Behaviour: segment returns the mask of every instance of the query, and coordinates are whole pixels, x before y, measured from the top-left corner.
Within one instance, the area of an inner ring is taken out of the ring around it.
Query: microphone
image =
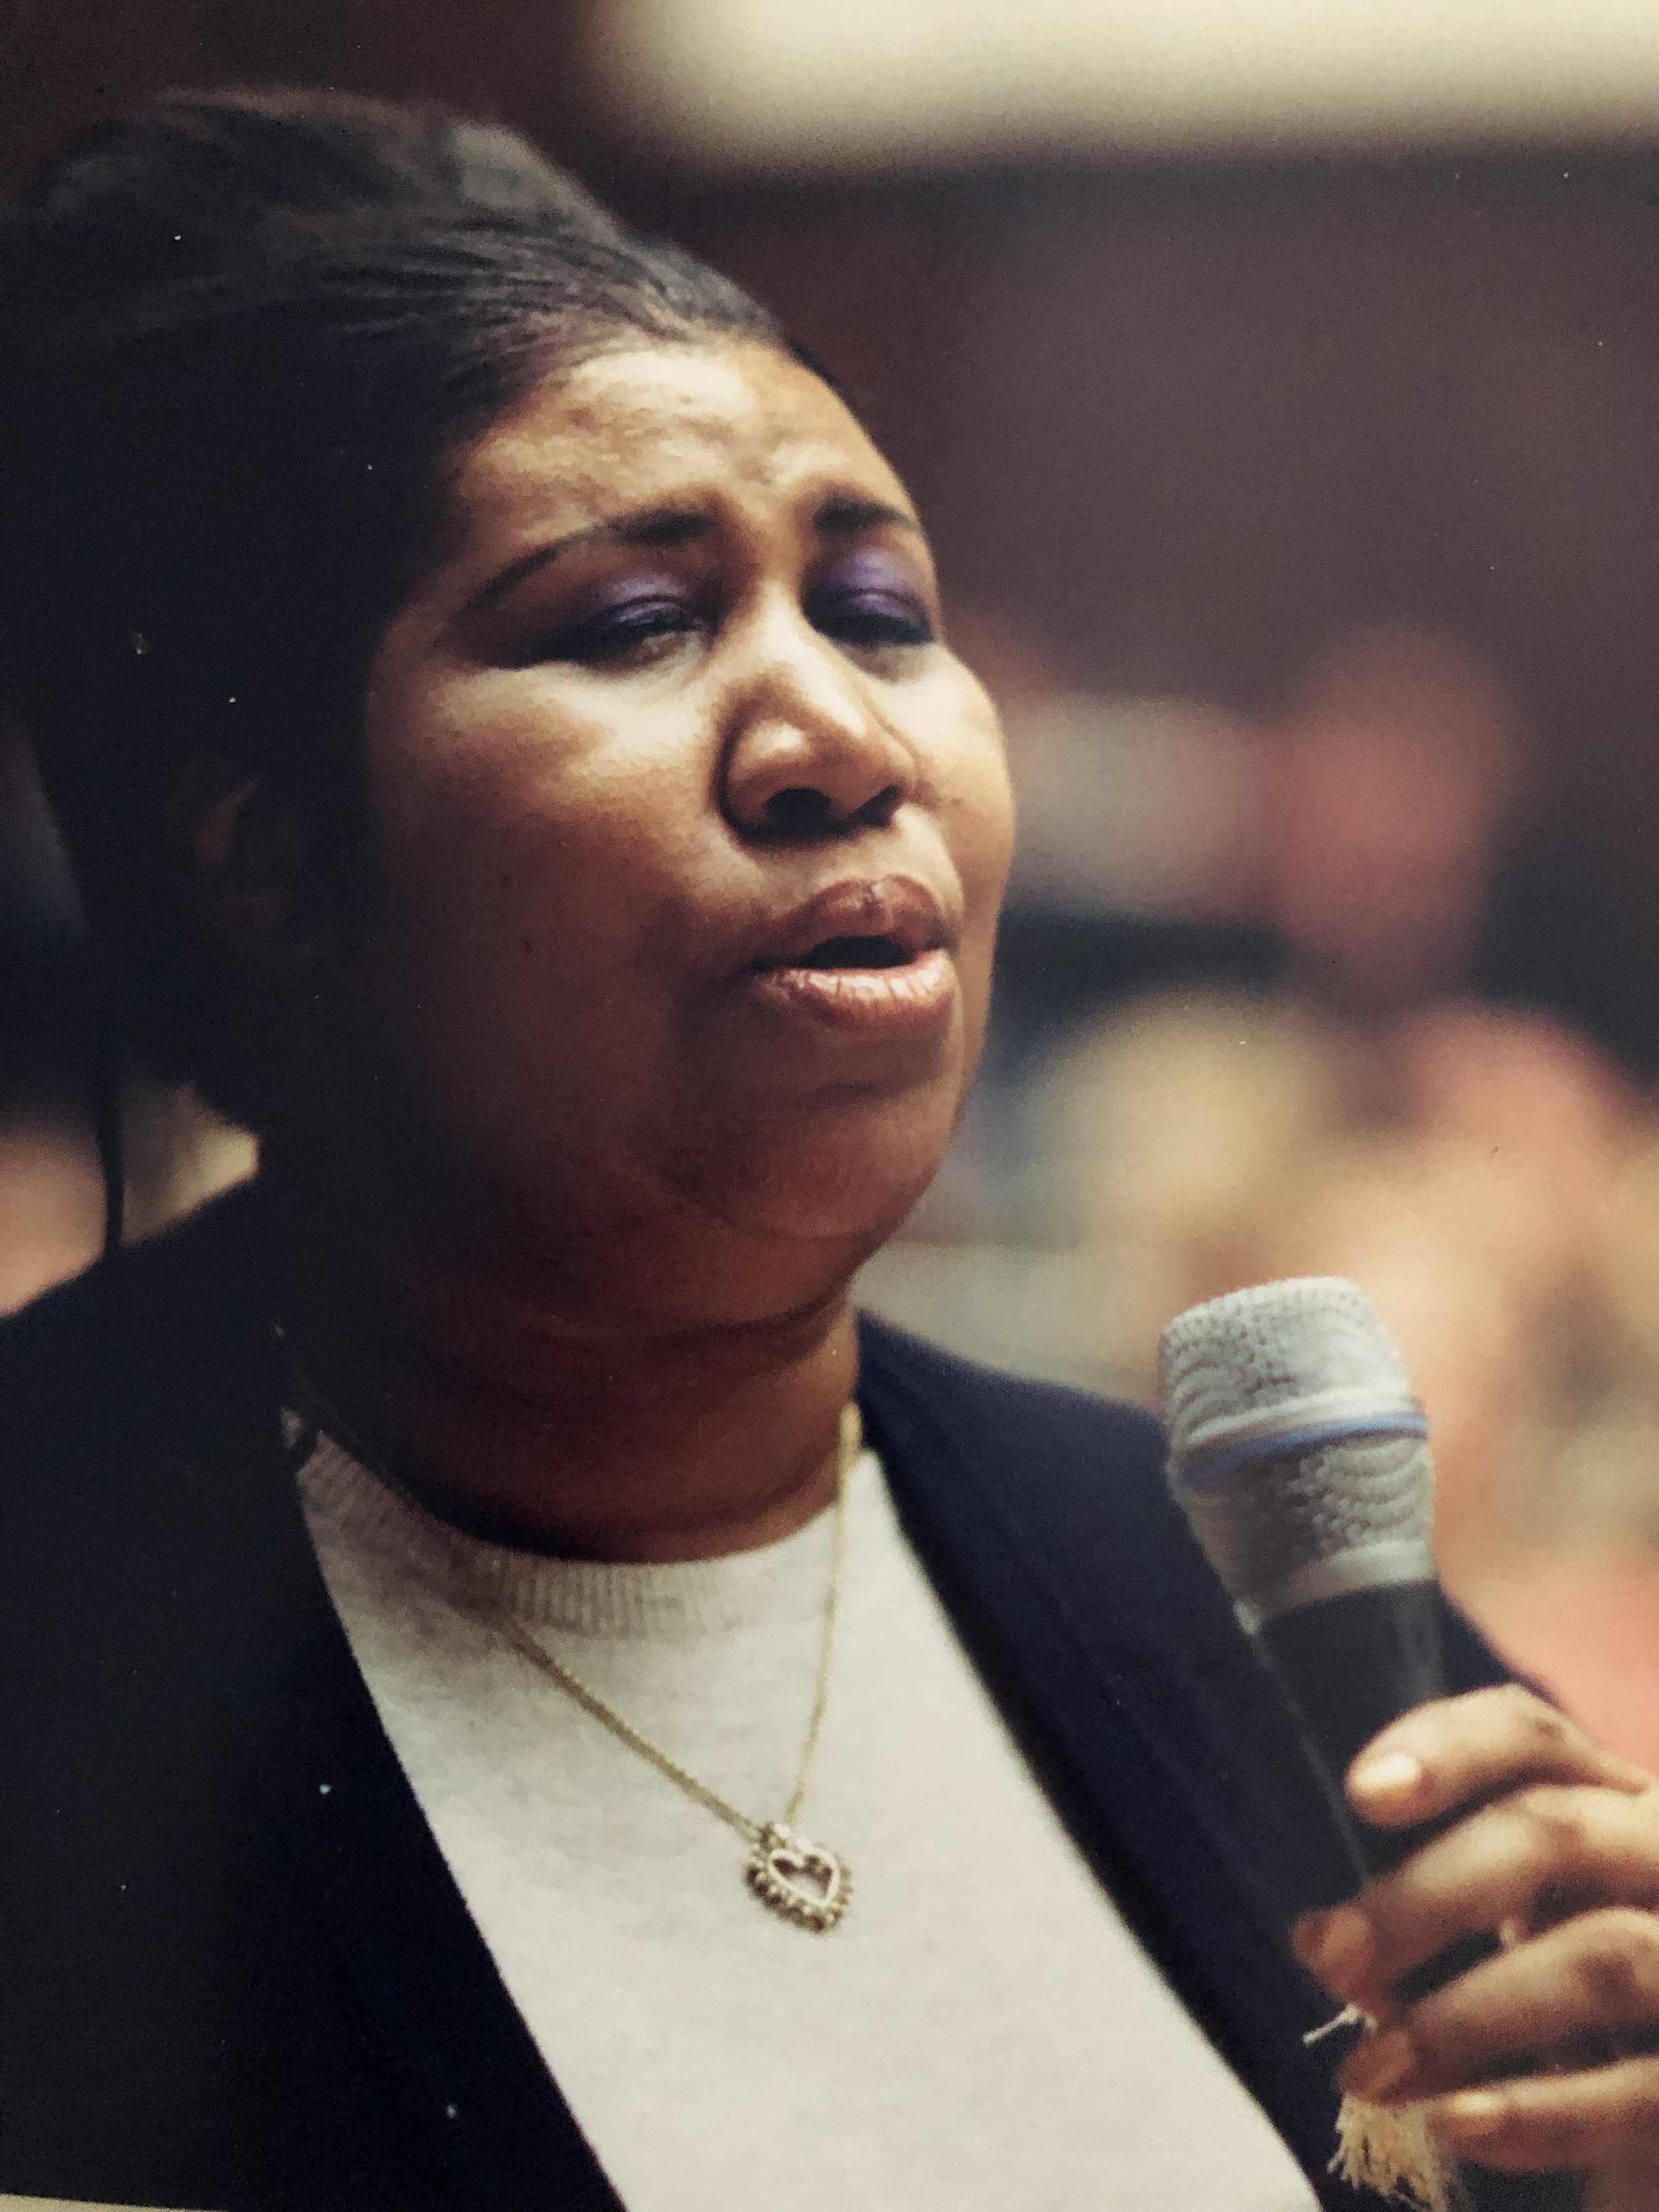
[[[1431,1550],[1432,1473],[1425,1420],[1399,1352],[1358,1286],[1337,1278],[1303,1278],[1241,1291],[1198,1306],[1171,1322],[1160,1343],[1159,1367],[1170,1488],[1258,1650],[1294,1707],[1364,1873],[1382,1874],[1407,1857],[1434,1828],[1382,1832],[1355,1820],[1340,1798],[1340,1779],[1359,1749],[1395,1717],[1443,1693],[1439,1597]]]
[[[1402,1832],[1381,1832],[1353,1819],[1340,1793],[1340,1779],[1358,1751],[1392,1719],[1444,1692],[1438,1590],[1431,1547],[1432,1479],[1425,1419],[1399,1353],[1360,1289],[1342,1279],[1309,1277],[1239,1291],[1190,1310],[1164,1332],[1159,1363],[1170,1486],[1249,1634],[1297,1711],[1360,1875],[1388,1872],[1459,1814]],[[1345,2179],[1390,2194],[1404,2180],[1424,2203],[1445,2203],[1447,2165],[1425,2135],[1349,2099],[1339,2120],[1336,2169]],[[1470,1932],[1402,1978],[1397,1993],[1413,2002],[1498,1949],[1495,1933]],[[1579,2204],[1573,2176],[1532,2174],[1518,2188],[1538,2212]]]

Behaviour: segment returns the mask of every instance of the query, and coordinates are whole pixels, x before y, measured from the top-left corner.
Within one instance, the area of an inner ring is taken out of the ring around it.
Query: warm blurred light
[[[599,70],[632,129],[714,166],[820,166],[1047,149],[1155,150],[1178,145],[1235,149],[1577,140],[1649,136],[1659,123],[1659,8],[1649,0],[847,0],[814,8],[796,0],[613,0],[600,18]]]

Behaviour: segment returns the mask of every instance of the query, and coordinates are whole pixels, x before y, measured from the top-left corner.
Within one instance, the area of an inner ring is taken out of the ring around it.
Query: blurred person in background
[[[252,2212],[684,2212],[735,2206],[1357,2209],[1328,2165],[1338,2098],[1319,2027],[1336,1997],[1389,2023],[1342,2062],[1344,2088],[1431,2109],[1480,2208],[1521,2203],[1504,2174],[1568,2167],[1620,2212],[1659,2186],[1659,2061],[1612,2037],[1659,2033],[1658,1787],[1511,1685],[1455,1615],[1445,1620],[1456,1695],[1408,1717],[1347,1780],[1367,1819],[1444,1832],[1342,1910],[1284,1925],[1295,1904],[1348,1888],[1348,1861],[1289,1723],[1161,1482],[1158,1426],[1138,1412],[974,1369],[854,1315],[847,1286],[938,1167],[977,1056],[1011,825],[996,716],[945,640],[926,541],[901,484],[837,395],[754,302],[706,267],[633,237],[511,134],[429,112],[283,93],[160,99],[49,161],[0,235],[0,587],[16,691],[126,1023],[152,1062],[258,1132],[258,1182],[31,1304],[0,1335],[0,2187],[46,2196]],[[1389,1994],[1414,1963],[1499,1917],[1521,1940],[1416,2003]],[[1492,2085],[1517,2049],[1563,2064]]]
[[[1608,1450],[1609,1407],[1653,1395],[1618,1286],[1654,1213],[1635,1170],[1647,1127],[1638,1097],[1592,1044],[1551,1016],[1485,1000],[1475,979],[1509,835],[1527,788],[1528,740],[1516,705],[1479,654],[1435,632],[1375,627],[1342,639],[1320,662],[1265,754],[1262,908],[1285,945],[1285,981],[1272,992],[1175,994],[1144,1001],[1076,1042],[1046,1072],[1062,1186],[1127,1288],[1108,1312],[1113,1366],[1145,1387],[1158,1329],[1182,1306],[1248,1282],[1304,1273],[1346,1274],[1365,1286],[1404,1352],[1432,1420],[1437,1476],[1437,1546],[1448,1583],[1505,1645],[1634,1754],[1659,1755],[1650,1694],[1609,1700],[1595,1648],[1613,1618],[1604,1603],[1561,1603],[1539,1580],[1540,1558],[1559,1576],[1563,1534],[1639,1545],[1659,1520],[1659,1438]],[[1618,1606],[1620,1666],[1632,1656],[1631,1605]]]

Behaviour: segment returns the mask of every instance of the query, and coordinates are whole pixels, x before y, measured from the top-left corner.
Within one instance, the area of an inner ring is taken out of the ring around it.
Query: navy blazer
[[[240,1193],[0,1328],[0,2191],[245,2212],[616,2212],[618,2203],[505,1990],[386,1740],[316,1567],[283,1449],[255,1194]],[[961,1637],[1083,1852],[1206,2033],[1265,2107],[1332,2212],[1367,2203],[1328,2178],[1334,2115],[1331,2045],[1303,2043],[1332,2008],[1286,1948],[1290,1915],[1351,1887],[1346,1856],[1288,1717],[1164,1492],[1158,1425],[1140,1411],[978,1370],[869,1320],[861,1324],[860,1404],[906,1528]],[[1498,1663],[1455,1619],[1448,1635],[1457,1686],[1497,1679]],[[1534,2185],[1482,2178],[1482,2208],[1545,2202]]]

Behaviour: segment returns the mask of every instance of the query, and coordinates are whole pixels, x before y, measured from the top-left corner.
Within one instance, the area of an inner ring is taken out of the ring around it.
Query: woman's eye
[[[654,645],[688,635],[698,626],[696,611],[684,599],[675,598],[655,598],[624,603],[589,617],[566,633],[562,657],[592,664],[634,656]]]
[[[920,646],[932,641],[935,632],[925,604],[911,594],[887,589],[813,593],[805,605],[808,617],[823,634],[851,646],[870,648],[894,646]]]
[[[514,658],[526,665],[540,661],[555,660],[593,666],[647,659],[699,627],[697,611],[682,598],[654,597],[624,602],[599,611],[549,633],[541,633]]]

